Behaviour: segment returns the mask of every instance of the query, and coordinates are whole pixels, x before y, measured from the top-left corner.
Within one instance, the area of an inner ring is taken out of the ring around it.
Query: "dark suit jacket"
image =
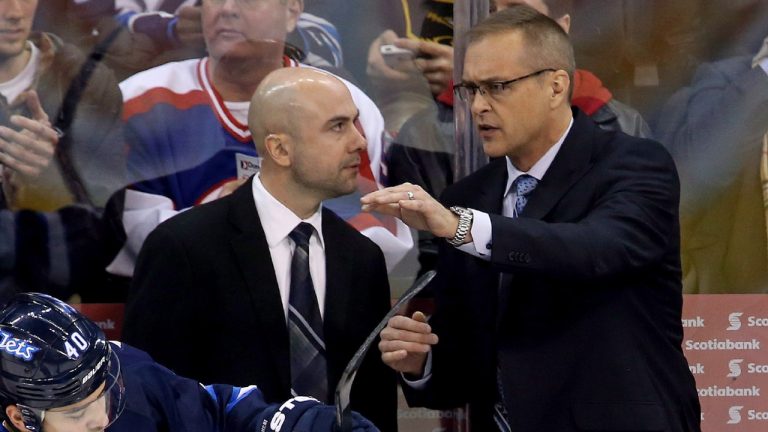
[[[497,394],[496,371],[498,366],[512,428],[515,432],[582,431],[699,431],[700,410],[695,385],[682,351],[681,294],[678,211],[679,185],[673,161],[659,143],[601,130],[582,113],[576,111],[574,124],[554,161],[531,196],[520,218],[501,217],[502,197],[507,177],[505,159],[497,160],[445,190],[444,203],[482,210],[492,215],[492,259],[488,263],[444,244],[436,282],[436,311],[430,322],[440,341],[434,348],[433,376],[424,392],[408,392],[409,402],[435,407],[450,407],[469,402],[474,430],[492,431],[490,410]]]
[[[147,239],[140,254],[126,310],[124,341],[149,352],[157,361],[180,374],[207,383],[225,383],[239,385],[257,384],[269,403],[290,399],[290,371],[288,331],[268,246],[256,209],[249,181],[231,195],[180,214],[158,226]],[[390,295],[383,254],[378,247],[330,211],[324,209],[322,219],[326,258],[326,297],[324,323],[330,390],[334,389],[346,364],[363,341],[389,309]],[[383,363],[377,349],[372,349],[357,376],[351,395],[352,406],[384,430],[396,430],[396,377]]]

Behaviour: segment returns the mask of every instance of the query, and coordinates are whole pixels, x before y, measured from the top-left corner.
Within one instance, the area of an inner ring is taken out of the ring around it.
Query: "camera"
[[[391,68],[399,68],[402,63],[411,61],[416,57],[413,51],[395,46],[396,45],[386,44],[380,46],[380,52],[386,64]]]
[[[18,107],[12,107],[6,102],[4,98],[0,98],[0,125],[2,125],[17,131],[20,131],[22,128],[10,122],[10,117],[15,114],[30,117],[29,111],[26,106]]]

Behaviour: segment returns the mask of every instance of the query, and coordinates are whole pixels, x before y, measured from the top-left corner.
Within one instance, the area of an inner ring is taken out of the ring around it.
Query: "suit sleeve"
[[[655,141],[625,143],[619,151],[598,162],[601,166],[591,168],[600,171],[601,179],[590,186],[593,191],[567,195],[563,199],[579,198],[579,202],[558,204],[568,211],[573,211],[568,222],[551,222],[522,217],[510,218],[499,215],[490,215],[492,227],[492,251],[491,262],[502,271],[520,274],[528,272],[559,279],[598,280],[642,269],[660,262],[670,249],[668,244],[678,241],[678,220],[679,184],[675,167],[669,154]],[[568,207],[585,209],[581,213]]]

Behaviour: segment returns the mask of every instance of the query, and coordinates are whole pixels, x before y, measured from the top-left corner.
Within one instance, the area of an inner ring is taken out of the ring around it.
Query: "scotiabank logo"
[[[728,412],[729,414],[729,419],[726,424],[738,424],[742,421],[741,415],[741,411],[743,408],[743,406],[731,406]]]
[[[749,316],[747,319],[747,323],[748,327],[768,327],[768,318],[762,317]]]
[[[728,318],[730,326],[725,330],[734,331],[738,330],[740,329],[742,325],[740,317],[744,314],[740,312],[735,312],[730,314]]]
[[[743,406],[731,406],[728,412],[729,416],[728,424],[738,424],[745,420],[748,422],[761,422],[768,421],[768,411],[760,411],[753,409],[747,410],[745,418],[742,417]]]
[[[705,326],[705,319],[699,316],[697,316],[694,318],[682,319],[682,326],[685,328],[704,328]]]
[[[734,378],[738,377],[742,374],[741,365],[742,361],[743,363],[743,359],[733,359],[728,364],[730,373],[726,376],[732,378]]]

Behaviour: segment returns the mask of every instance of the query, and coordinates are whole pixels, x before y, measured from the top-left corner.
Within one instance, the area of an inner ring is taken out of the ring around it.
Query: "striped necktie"
[[[309,240],[314,230],[312,225],[302,222],[288,235],[296,244],[291,263],[291,278],[289,300],[288,325],[290,345],[291,379],[291,391],[294,396],[302,395],[314,397],[325,403],[329,401],[323,325],[309,268]]]

